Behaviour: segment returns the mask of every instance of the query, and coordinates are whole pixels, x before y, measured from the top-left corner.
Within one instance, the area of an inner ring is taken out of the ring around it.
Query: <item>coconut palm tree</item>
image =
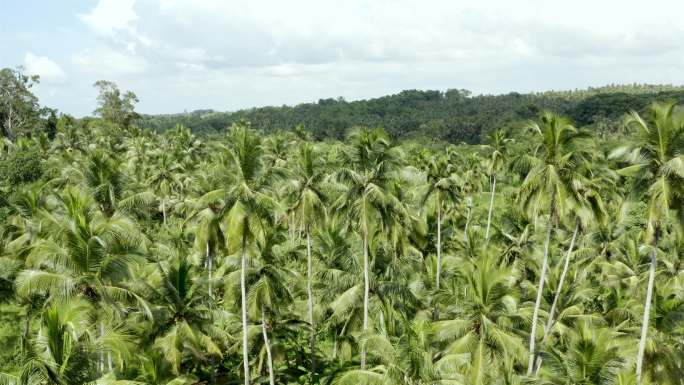
[[[235,124],[230,131],[231,142],[228,147],[221,167],[224,186],[204,195],[201,199],[205,201],[221,200],[223,205],[218,214],[223,224],[224,237],[230,253],[239,252],[241,257],[240,271],[241,275],[241,305],[243,337],[243,360],[244,382],[247,385],[250,381],[249,371],[247,285],[246,281],[248,250],[255,244],[264,244],[266,228],[278,208],[278,203],[269,195],[271,179],[277,175],[278,169],[274,167],[265,167],[261,160],[262,150],[260,137],[244,124]]]
[[[426,168],[427,178],[426,190],[421,201],[423,207],[430,198],[434,199],[434,204],[437,220],[437,237],[436,250],[437,256],[435,280],[435,290],[439,290],[442,271],[442,221],[444,209],[444,205],[453,202],[457,200],[458,185],[459,181],[455,174],[456,173],[455,164],[451,163],[447,157],[438,156],[430,159]]]
[[[647,198],[647,233],[652,248],[641,333],[636,364],[636,377],[637,385],[641,384],[644,353],[647,339],[654,283],[657,267],[657,255],[659,248],[659,242],[671,208],[680,208],[683,195],[684,176],[684,116],[673,103],[656,104],[650,106],[645,117],[640,116],[637,112],[631,112],[625,122],[626,126],[636,132],[638,140],[634,145],[619,147],[611,154],[611,158],[621,158],[631,164],[619,170],[620,174],[633,177],[632,196],[636,198]]]
[[[541,268],[531,327],[529,349],[528,375],[532,373],[535,360],[535,354],[536,332],[539,314],[548,265],[548,257],[552,231],[557,225],[559,219],[566,210],[566,203],[572,201],[570,194],[573,173],[585,160],[585,149],[579,142],[588,135],[574,128],[568,119],[552,113],[546,112],[541,115],[539,122],[532,122],[529,127],[538,135],[539,141],[534,152],[536,156],[528,160],[532,165],[522,183],[519,198],[523,206],[537,211],[536,204],[545,203],[548,215]]]
[[[67,188],[53,203],[49,210],[40,210],[44,228],[40,239],[34,244],[26,262],[26,269],[20,272],[16,279],[17,293],[22,296],[30,296],[38,294],[48,294],[50,302],[60,300],[67,300],[75,297],[85,299],[96,305],[101,306],[105,304],[115,310],[119,304],[135,304],[147,317],[152,318],[147,302],[135,292],[123,284],[130,275],[130,266],[138,262],[144,247],[135,225],[128,219],[117,214],[110,217],[101,212],[93,197],[86,192],[73,188]],[[104,356],[100,357],[100,371],[104,370]],[[103,331],[105,320],[101,317],[99,327]],[[117,309],[120,313],[125,314],[126,309]]]
[[[388,221],[390,216],[400,205],[396,198],[389,193],[386,188],[398,163],[398,151],[391,143],[386,133],[382,130],[361,128],[352,131],[349,137],[351,144],[347,150],[348,167],[339,170],[337,174],[338,180],[347,185],[347,191],[340,196],[333,206],[341,211],[345,212],[349,219],[349,223],[353,225],[361,236],[363,256],[364,286],[363,302],[364,306],[363,317],[363,333],[368,331],[368,318],[370,279],[370,242],[375,233],[380,231]],[[361,368],[365,370],[366,362],[366,350],[362,344],[361,355]]]
[[[620,350],[624,348],[625,342],[620,333],[608,328],[603,328],[584,322],[579,324],[571,337],[566,351],[556,348],[541,353],[548,364],[548,371],[542,374],[539,384],[595,384],[599,385],[615,383],[624,361],[620,356]]]
[[[295,215],[296,219],[292,226],[301,225],[304,229],[306,239],[307,269],[306,267],[307,314],[310,331],[311,371],[311,382],[316,371],[315,354],[315,338],[316,330],[314,316],[313,271],[312,240],[312,228],[318,221],[325,220],[324,194],[319,187],[325,176],[321,167],[320,159],[316,150],[312,144],[305,142],[300,144],[296,160],[293,179],[288,194],[293,202],[290,211]]]
[[[496,189],[497,175],[505,165],[507,161],[507,142],[511,140],[506,137],[507,135],[504,130],[499,129],[491,133],[488,146],[491,151],[489,162],[489,171],[492,189],[490,199],[485,237],[485,243],[488,243],[489,239],[492,213],[494,204],[494,200]]]
[[[467,383],[484,384],[504,372],[502,357],[508,357],[521,365],[525,360],[523,340],[515,332],[512,325],[522,325],[525,315],[518,306],[518,292],[515,286],[518,274],[514,269],[501,263],[493,250],[488,253],[463,262],[460,269],[462,280],[463,292],[459,307],[453,311],[451,319],[433,322],[434,338],[441,346],[441,353],[437,357],[438,365],[445,365],[451,361],[453,366],[458,362],[463,375],[467,378]],[[471,360],[464,362],[458,358],[464,354],[469,354]]]

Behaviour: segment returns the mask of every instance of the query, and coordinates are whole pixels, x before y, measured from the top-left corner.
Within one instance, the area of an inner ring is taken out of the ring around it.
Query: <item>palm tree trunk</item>
[[[27,358],[28,345],[28,341],[30,332],[31,312],[31,304],[30,301],[27,305],[25,322],[24,327],[22,338],[21,352],[23,360]]]
[[[440,285],[441,269],[442,266],[441,261],[441,202],[438,194],[437,201],[437,262],[436,277],[435,284],[436,290],[439,290]]]
[[[269,379],[270,385],[275,385],[272,355],[271,348],[268,336],[266,323],[265,312],[262,306],[261,312],[262,324],[262,331],[267,354],[267,360],[269,372]]]
[[[495,194],[497,178],[495,173],[493,176],[493,180],[490,200],[490,204],[489,208],[487,224],[485,238],[485,244],[487,244],[489,239],[491,220],[493,208]]]
[[[564,265],[554,297],[551,308],[549,312],[547,322],[545,326],[543,337],[541,344],[543,348],[546,344],[547,340],[551,333],[551,329],[554,322],[554,315],[558,300],[562,291],[565,278],[569,267],[569,263],[579,228],[579,223],[577,223],[574,230],[569,247],[566,253],[565,258]],[[542,361],[541,356],[537,356],[535,374],[537,374],[540,369]]]
[[[551,214],[547,225],[547,229],[543,255],[542,268],[539,279],[537,295],[534,308],[531,329],[529,347],[529,356],[527,374],[528,376],[532,374],[534,363],[536,335],[536,330],[543,291],[544,283],[545,282],[548,264],[548,256],[551,233],[553,226],[552,214]]]
[[[654,282],[657,264],[657,255],[659,235],[657,229],[654,235],[654,244],[651,257],[647,290],[641,333],[636,364],[636,384],[640,385],[641,383],[643,360],[645,349],[648,329]]]
[[[313,275],[310,231],[307,225],[306,235],[307,243],[307,274],[308,318],[310,329],[310,342],[311,364],[311,376],[310,381],[312,384],[316,369],[315,352],[315,328],[313,312],[313,294],[312,285]]]
[[[165,198],[166,197],[162,198],[162,206],[163,220],[163,224],[166,225],[167,221],[166,209],[165,202]]]
[[[213,298],[212,291],[212,257],[210,251],[210,245],[208,240],[207,239],[206,248],[207,267],[208,273],[208,292],[209,298]]]
[[[364,230],[363,239],[363,247],[364,269],[364,293],[363,316],[363,333],[366,334],[368,327],[368,318],[369,296],[369,263],[368,238],[367,231]],[[361,357],[361,369],[364,370],[366,366],[366,349],[365,344],[362,344]]]
[[[248,340],[247,308],[246,279],[247,258],[246,253],[246,238],[243,233],[242,246],[241,269],[240,279],[241,293],[241,307],[243,343],[243,357],[244,379],[244,384],[249,385],[250,381],[248,349]]]
[[[468,207],[467,214],[467,216],[464,231],[464,242],[467,242],[468,240],[468,229],[471,216],[471,207]]]
[[[101,346],[99,356],[98,368],[101,376],[104,374],[105,364],[105,359],[104,350]],[[104,321],[100,320],[99,325],[99,331],[100,339],[102,339],[104,335]]]

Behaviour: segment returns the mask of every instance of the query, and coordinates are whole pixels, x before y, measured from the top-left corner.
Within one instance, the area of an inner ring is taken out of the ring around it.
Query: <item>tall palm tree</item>
[[[428,199],[433,198],[437,220],[437,242],[436,246],[437,260],[437,266],[435,280],[435,290],[439,290],[442,271],[442,217],[444,209],[444,205],[457,200],[458,185],[459,181],[455,174],[455,165],[449,161],[448,157],[436,157],[431,158],[427,166],[427,181],[426,190],[421,201],[424,206]]]
[[[299,149],[294,167],[295,177],[292,181],[289,193],[293,202],[290,211],[294,213],[297,219],[292,225],[296,226],[298,222],[304,229],[306,240],[307,266],[306,270],[307,282],[306,286],[307,296],[307,315],[310,328],[311,374],[311,382],[316,371],[315,354],[315,336],[316,330],[314,316],[313,271],[312,242],[312,227],[325,216],[325,209],[323,203],[324,195],[320,187],[325,175],[322,171],[317,151],[312,144],[305,142],[299,145]]]
[[[174,191],[180,187],[182,184],[178,174],[182,171],[181,166],[172,156],[166,152],[159,153],[153,169],[149,178],[148,183],[154,187],[161,201],[161,209],[163,217],[163,222],[165,226],[167,222],[167,207],[168,199]]]
[[[93,197],[85,192],[74,188],[68,188],[55,201],[49,211],[42,209],[40,215],[43,220],[43,233],[32,249],[26,263],[27,269],[20,272],[16,279],[17,291],[21,296],[31,296],[37,294],[48,294],[51,301],[69,299],[76,297],[85,299],[98,306],[107,305],[114,309],[123,304],[135,304],[148,318],[152,317],[147,302],[134,291],[124,285],[131,272],[129,267],[139,260],[143,246],[136,227],[130,220],[117,214],[109,217],[101,212]],[[99,328],[104,331],[105,315],[99,312]],[[100,371],[104,371],[104,354],[100,358]],[[125,313],[125,309],[120,309],[119,313]]]
[[[546,111],[541,116],[539,122],[531,122],[530,127],[540,138],[535,151],[536,157],[528,159],[532,165],[522,183],[520,199],[524,207],[531,207],[546,201],[548,217],[541,267],[531,326],[529,349],[528,375],[532,374],[535,358],[536,331],[548,266],[549,245],[551,240],[551,234],[560,217],[566,210],[565,206],[568,201],[573,172],[584,160],[585,154],[580,142],[587,135],[573,127],[568,119]]]
[[[360,234],[362,242],[364,274],[363,319],[363,333],[368,331],[368,318],[370,279],[370,242],[375,233],[381,230],[388,220],[390,216],[400,204],[395,197],[388,193],[386,187],[392,177],[392,172],[398,164],[398,149],[393,147],[386,133],[380,129],[373,130],[363,128],[352,131],[349,138],[352,143],[347,152],[348,166],[337,172],[338,179],[347,186],[347,191],[339,197],[334,206],[342,211],[346,212],[350,221]],[[361,351],[361,368],[365,370],[366,362],[366,349],[362,344]]]
[[[673,103],[655,103],[649,108],[645,117],[640,116],[637,112],[631,112],[626,121],[626,126],[637,132],[638,140],[635,145],[618,148],[610,155],[614,158],[621,158],[632,164],[618,171],[620,174],[634,177],[632,193],[634,197],[647,197],[647,232],[652,248],[642,326],[636,364],[636,373],[637,385],[641,383],[643,361],[648,329],[654,282],[657,266],[657,256],[660,238],[671,208],[677,208],[680,214],[683,195],[684,173],[684,117]]]
[[[262,150],[260,137],[245,124],[240,123],[231,127],[230,134],[231,141],[221,167],[224,187],[205,194],[201,199],[206,201],[223,200],[223,206],[219,213],[223,224],[223,229],[229,252],[239,252],[241,257],[240,271],[241,305],[241,312],[243,335],[243,368],[245,385],[250,383],[249,370],[247,284],[246,280],[248,252],[251,245],[265,243],[265,230],[279,204],[269,195],[269,186],[278,170],[274,167],[265,167],[261,160]]]
[[[497,176],[498,172],[505,166],[507,159],[507,142],[511,140],[506,137],[506,132],[500,129],[498,129],[491,134],[488,147],[492,150],[491,151],[489,162],[489,172],[492,185],[486,230],[485,237],[485,243],[488,243],[489,239],[491,220],[494,203],[494,199],[496,190]]]
[[[573,252],[576,239],[580,230],[584,233],[588,227],[596,221],[602,224],[606,222],[606,211],[604,203],[599,190],[601,188],[600,181],[590,179],[591,175],[588,176],[582,175],[591,170],[584,170],[584,164],[580,171],[573,176],[573,181],[568,199],[572,201],[569,205],[570,216],[574,218],[574,228],[571,239],[564,258],[563,266],[549,312],[542,339],[541,346],[544,348],[550,335],[554,320],[555,313],[560,296],[563,290],[565,279],[569,269],[570,261]],[[536,369],[535,373],[539,372],[542,360],[539,356],[536,362]]]

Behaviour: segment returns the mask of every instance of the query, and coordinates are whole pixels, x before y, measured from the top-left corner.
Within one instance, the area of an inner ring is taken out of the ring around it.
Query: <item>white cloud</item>
[[[133,8],[135,4],[135,0],[100,0],[97,4],[89,13],[77,15],[84,22],[93,30],[97,33],[103,35],[112,35],[120,30],[129,30],[132,24],[138,17]]]
[[[59,65],[48,57],[36,55],[30,52],[26,52],[24,59],[25,73],[32,75],[39,75],[42,82],[49,83],[59,83],[64,81],[66,77],[64,72]]]
[[[684,67],[684,27],[679,20],[684,4],[675,0],[652,0],[646,8],[641,0],[578,0],[564,3],[542,0],[511,1],[507,0],[347,0],[344,5],[332,0],[194,0],[101,0],[80,18],[96,38],[90,46],[70,53],[71,63],[84,72],[87,82],[105,78],[129,85],[141,96],[143,112],[172,112],[188,108],[234,109],[256,105],[295,103],[340,96],[352,99],[376,96],[411,88],[467,88],[477,93],[491,93],[586,87],[614,83],[649,82],[684,83],[684,75],[675,69]]]
[[[124,50],[120,51],[106,47],[102,47],[95,50],[85,50],[72,56],[72,62],[82,69],[90,72],[99,76],[110,76],[117,77],[123,75],[137,75],[145,73],[149,68],[147,61],[143,58]]]

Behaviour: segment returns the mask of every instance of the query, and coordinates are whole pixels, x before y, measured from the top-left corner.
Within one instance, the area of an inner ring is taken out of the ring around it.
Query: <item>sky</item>
[[[144,113],[172,113],[206,108],[228,111],[257,106],[306,103],[333,96],[353,100],[377,97],[407,89],[467,89],[476,94],[491,94],[584,88],[618,83],[645,83],[684,84],[684,0],[589,0],[489,0],[380,0],[308,1],[286,0],[0,0],[0,67],[24,66],[26,73],[40,75],[41,82],[35,91],[43,104],[77,116],[90,115],[95,107],[95,80],[114,80],[122,89],[134,91],[140,99],[138,110]]]

